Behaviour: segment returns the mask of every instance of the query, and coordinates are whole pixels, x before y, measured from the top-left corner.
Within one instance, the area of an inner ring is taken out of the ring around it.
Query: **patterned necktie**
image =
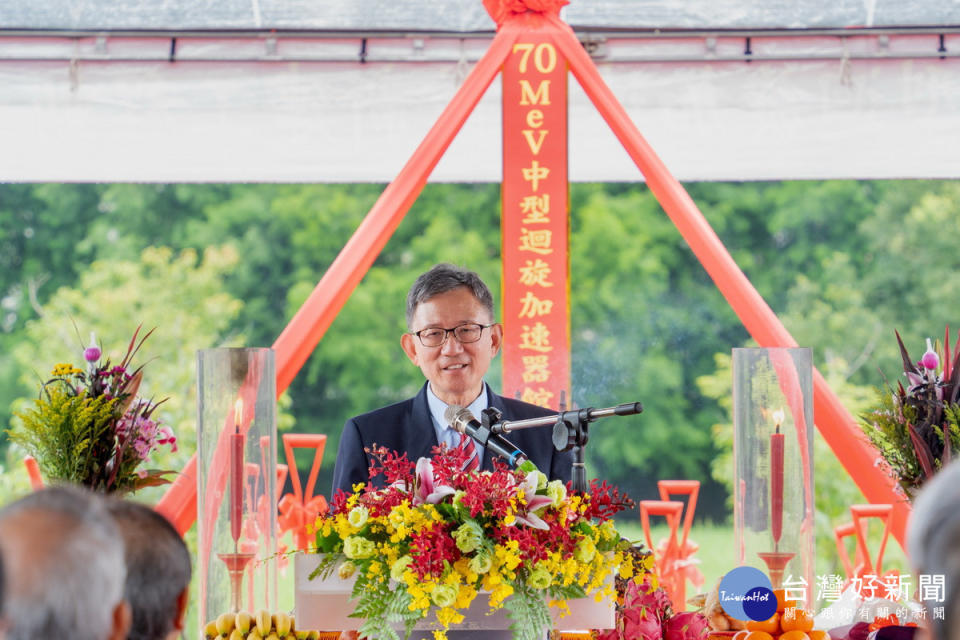
[[[466,453],[467,457],[463,467],[463,471],[475,471],[480,467],[479,458],[472,438],[461,432],[458,448]]]

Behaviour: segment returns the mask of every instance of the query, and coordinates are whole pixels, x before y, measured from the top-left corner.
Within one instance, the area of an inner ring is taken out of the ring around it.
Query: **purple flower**
[[[147,458],[152,448],[150,443],[142,438],[138,438],[133,444],[133,447],[137,454],[140,459],[143,460]]]
[[[939,365],[939,357],[933,349],[932,347],[930,338],[926,338],[927,350],[921,359],[920,363],[928,370],[935,370]]]
[[[84,350],[84,359],[92,365],[100,359],[102,352],[99,346],[97,345],[94,332],[91,332],[91,341],[89,346]]]

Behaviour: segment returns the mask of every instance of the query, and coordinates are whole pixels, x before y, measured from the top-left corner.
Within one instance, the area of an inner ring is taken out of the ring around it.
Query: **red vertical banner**
[[[531,32],[519,37],[503,67],[503,175],[502,196],[503,320],[505,335],[503,350],[503,394],[556,410],[563,394],[570,403],[570,344],[568,291],[569,251],[567,143],[567,63],[548,34]]]

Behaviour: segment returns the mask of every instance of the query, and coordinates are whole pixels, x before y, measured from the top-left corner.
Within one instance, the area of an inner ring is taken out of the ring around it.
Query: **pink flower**
[[[150,443],[140,438],[133,442],[133,447],[137,454],[140,459],[143,460],[147,459],[152,448]]]
[[[515,521],[521,523],[533,528],[543,530],[549,530],[549,526],[537,515],[534,512],[552,503],[552,498],[545,495],[537,495],[536,491],[538,484],[539,471],[531,471],[526,476],[523,482],[520,483],[518,492],[519,496],[523,498],[526,503],[526,513],[518,513]]]
[[[177,452],[178,448],[176,443],[177,439],[170,428],[166,426],[161,426],[158,431],[157,444],[169,444],[171,448],[171,452]]]
[[[84,350],[84,357],[86,361],[92,365],[100,359],[102,352],[96,342],[95,333],[91,331],[91,341],[89,346]]]
[[[928,370],[935,370],[939,365],[939,357],[933,349],[932,347],[930,338],[926,338],[927,350],[921,358],[920,363]]]
[[[432,462],[429,458],[421,457],[418,461],[416,467],[415,486],[413,502],[414,505],[426,503],[433,504],[438,504],[445,496],[452,495],[456,492],[452,487],[445,485],[438,485],[435,481]]]

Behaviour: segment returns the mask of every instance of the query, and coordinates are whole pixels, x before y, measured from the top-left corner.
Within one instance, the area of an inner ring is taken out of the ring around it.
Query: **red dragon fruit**
[[[652,589],[648,574],[640,586],[632,581],[628,582],[625,592],[624,599],[625,608],[644,606],[653,610],[661,621],[668,619],[673,614],[669,595],[661,588]]]
[[[707,619],[702,613],[694,611],[678,613],[666,620],[663,626],[664,636],[664,640],[704,640],[708,635],[710,630]]]
[[[663,636],[662,623],[664,612],[669,615],[669,600],[665,594],[661,596],[654,592],[663,590],[649,590],[649,584],[638,585],[630,579],[623,584],[622,603],[617,608],[617,629],[594,633],[594,640],[662,640]]]
[[[623,623],[622,638],[627,639],[658,640],[663,640],[663,629],[661,619],[655,610],[645,605],[630,607],[623,610]]]

